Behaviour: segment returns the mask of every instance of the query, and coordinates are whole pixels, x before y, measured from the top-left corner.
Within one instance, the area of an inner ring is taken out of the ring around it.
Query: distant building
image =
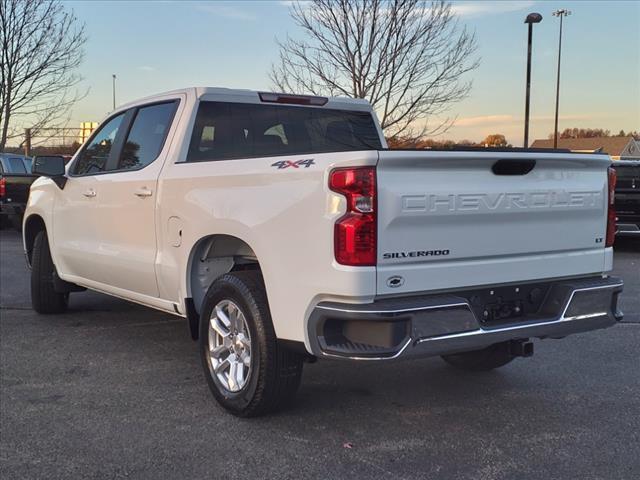
[[[81,122],[80,127],[80,131],[78,139],[79,143],[83,144],[85,141],[98,126],[98,122]]]
[[[627,159],[640,159],[640,143],[631,136],[623,137],[608,137],[576,138],[558,139],[558,148],[567,149],[574,151],[591,152],[597,151],[609,154],[612,158],[617,160],[622,158]],[[542,140],[535,140],[530,148],[553,148],[553,139],[546,139]]]

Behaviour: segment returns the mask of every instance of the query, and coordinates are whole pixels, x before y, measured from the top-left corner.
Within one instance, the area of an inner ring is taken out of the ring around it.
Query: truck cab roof
[[[267,103],[277,103],[296,104],[300,105],[302,103],[294,102],[295,98],[315,98],[324,100],[322,104],[307,104],[307,106],[321,106],[326,108],[356,110],[359,111],[372,111],[370,103],[364,99],[358,99],[346,97],[325,97],[319,96],[301,95],[243,89],[234,89],[222,87],[213,87],[195,86],[163,92],[139,99],[119,106],[118,110],[145,103],[163,100],[170,96],[177,96],[181,95],[192,96],[199,100],[204,98],[208,100],[217,101],[248,103],[258,103],[267,102],[260,97],[269,93],[274,93],[290,99],[292,101],[272,102]]]

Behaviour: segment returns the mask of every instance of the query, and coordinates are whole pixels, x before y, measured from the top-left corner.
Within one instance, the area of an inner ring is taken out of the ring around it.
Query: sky
[[[534,25],[531,100],[531,139],[546,138],[553,130],[559,19],[550,15],[555,9],[566,8],[573,12],[564,21],[563,31],[559,130],[567,127],[604,128],[617,133],[620,129],[640,131],[640,2],[636,1],[461,1],[453,4],[461,23],[476,34],[481,65],[465,78],[473,82],[471,93],[466,99],[451,106],[448,115],[457,118],[454,126],[439,138],[479,141],[489,134],[503,133],[511,144],[520,145],[523,139],[527,28],[523,21],[529,12],[539,12],[544,17],[540,24]],[[82,86],[90,91],[73,109],[71,126],[87,121],[101,121],[112,108],[112,74],[117,74],[116,103],[120,104],[159,92],[193,86],[214,86],[260,90],[273,89],[267,74],[272,62],[278,59],[277,39],[301,34],[290,18],[288,1],[185,2],[170,1],[110,2],[77,0],[64,2],[86,26],[88,37],[80,73],[84,78]]]

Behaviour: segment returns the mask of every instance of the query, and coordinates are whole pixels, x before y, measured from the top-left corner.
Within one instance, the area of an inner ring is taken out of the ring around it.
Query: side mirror
[[[32,174],[37,175],[45,176],[50,178],[62,189],[66,183],[64,158],[61,156],[55,155],[50,156],[35,156],[33,160],[32,169]]]

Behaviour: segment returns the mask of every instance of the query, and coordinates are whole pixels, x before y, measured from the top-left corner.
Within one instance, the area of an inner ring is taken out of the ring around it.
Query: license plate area
[[[499,322],[514,319],[514,318],[523,316],[523,303],[520,299],[516,301],[503,301],[498,303],[488,304],[484,307],[483,314],[484,316],[486,311],[486,318],[482,319],[486,323]]]
[[[513,286],[495,287],[465,292],[465,296],[475,315],[481,325],[490,327],[506,324],[524,322],[539,314],[540,310],[549,291],[549,285],[536,283]]]

